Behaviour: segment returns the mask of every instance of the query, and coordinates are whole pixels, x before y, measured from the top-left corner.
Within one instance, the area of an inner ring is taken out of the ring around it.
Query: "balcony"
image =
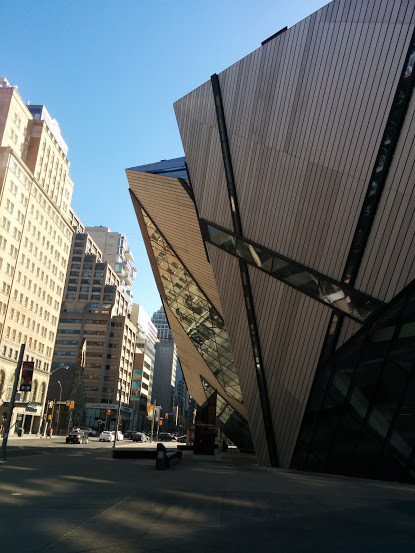
[[[134,262],[135,261],[132,253],[131,250],[127,249],[126,249],[124,253],[125,257],[128,261]]]

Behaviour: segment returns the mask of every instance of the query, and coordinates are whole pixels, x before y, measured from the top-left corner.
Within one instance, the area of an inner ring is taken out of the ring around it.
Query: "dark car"
[[[132,439],[134,435],[136,432],[137,431],[127,430],[124,434],[124,439]]]
[[[158,438],[160,442],[161,441],[175,441],[176,439],[172,434],[163,432],[161,433],[160,433]]]
[[[80,444],[83,443],[88,443],[88,436],[85,432],[81,431],[73,431],[66,435],[66,443],[76,443]]]
[[[187,435],[183,435],[178,437],[177,436],[177,441],[180,443],[186,443],[187,441]]]
[[[133,441],[136,442],[145,442],[149,441],[149,439],[146,434],[145,434],[141,432],[135,432],[132,438]]]
[[[72,429],[72,432],[81,431],[87,434],[88,437],[93,437],[97,436],[97,432],[93,429],[89,427],[83,426],[77,426]]]

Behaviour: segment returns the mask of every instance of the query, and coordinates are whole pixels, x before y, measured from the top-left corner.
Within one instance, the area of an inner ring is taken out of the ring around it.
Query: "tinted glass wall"
[[[330,361],[319,368],[316,374],[293,459],[292,468],[349,475],[353,476],[415,483],[415,284],[413,281],[405,290],[390,302],[372,322],[368,324],[337,351]]]

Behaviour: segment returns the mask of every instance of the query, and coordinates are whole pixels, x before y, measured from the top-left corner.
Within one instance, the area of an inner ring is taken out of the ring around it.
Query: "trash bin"
[[[22,429],[21,427],[17,429],[17,433],[18,437],[21,437],[23,433],[23,427]]]

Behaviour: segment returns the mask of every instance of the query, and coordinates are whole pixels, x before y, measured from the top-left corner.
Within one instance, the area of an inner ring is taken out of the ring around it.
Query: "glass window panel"
[[[396,444],[398,440],[397,436],[399,436],[412,451],[415,446],[415,384],[414,379],[407,385],[402,403],[401,404],[394,422],[394,431],[396,436],[394,439]]]
[[[378,437],[367,429],[364,428],[360,430],[358,443],[351,461],[352,463],[350,474],[351,474],[357,477],[375,477],[377,468],[379,465],[379,459],[382,457],[383,441]]]
[[[234,237],[227,233],[215,228],[210,225],[207,226],[211,242],[231,253],[235,253],[236,249],[236,242]]]
[[[412,323],[406,323],[402,325],[399,335],[399,338],[403,338],[414,337],[415,335],[415,322],[410,322]]]
[[[398,339],[394,341],[391,348],[389,356],[391,360],[405,370],[405,371],[410,372],[414,370],[415,346],[415,340],[411,337],[407,337],[409,338]]]
[[[339,421],[335,416],[333,421],[334,423],[338,421],[338,425],[333,428],[333,440],[328,458],[328,471],[340,473],[345,471],[350,464],[350,459],[353,453],[359,434],[361,423],[351,412],[345,411]]]
[[[256,264],[268,272],[271,272],[272,268],[273,257],[274,257],[272,253],[268,252],[257,246],[250,245],[251,253],[252,251],[252,256]]]

